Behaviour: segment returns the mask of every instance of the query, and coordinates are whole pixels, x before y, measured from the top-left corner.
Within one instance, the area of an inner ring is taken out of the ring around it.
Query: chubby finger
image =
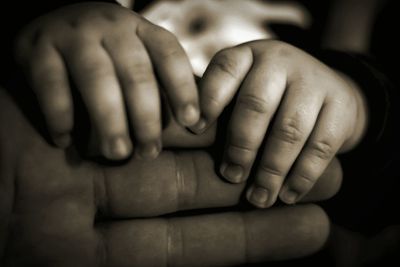
[[[318,251],[326,243],[330,230],[330,224],[327,216],[322,209],[317,206],[309,204],[290,207],[283,207],[266,210],[259,210],[243,213],[238,212],[218,213],[190,217],[143,219],[107,223],[103,231],[104,241],[108,250],[102,250],[108,255],[103,255],[111,266],[230,266],[271,261],[286,260],[307,256]]]
[[[339,190],[341,186],[343,177],[343,173],[341,165],[338,159],[334,157],[327,167],[324,172],[311,189],[303,198],[299,199],[299,202],[304,202],[306,203],[320,201],[324,200],[329,199],[335,195]]]
[[[39,43],[30,59],[28,72],[29,72],[33,89],[37,97],[45,118],[51,136],[55,144],[60,147],[65,147],[69,145],[71,141],[70,133],[73,127],[73,106],[68,79],[67,71],[61,56],[54,46],[48,43]]]
[[[286,86],[286,77],[284,72],[277,71],[269,65],[264,63],[263,60],[257,60],[243,82],[228,125],[228,135],[222,164],[220,169],[222,174],[228,181],[236,183],[244,181],[248,176],[249,172],[258,150],[265,136],[269,124],[280,102]]]
[[[254,205],[261,208],[269,207],[275,203],[283,183],[293,164],[300,153],[314,126],[324,101],[324,95],[313,92],[307,92],[307,89],[303,87],[290,86],[287,90],[278,110],[277,115],[267,137],[266,144],[260,162],[256,165],[257,170],[254,183],[249,189],[247,195],[248,200]]]
[[[253,62],[253,57],[251,49],[247,46],[240,46],[236,47],[225,49],[217,53],[211,61],[207,68],[207,69],[201,80],[199,88],[200,94],[200,103],[201,117],[198,123],[190,128],[193,131],[197,133],[202,133],[215,122],[224,109],[231,101],[235,95],[247,73],[250,69]]]
[[[123,90],[131,124],[132,124],[133,132],[137,146],[135,149],[138,155],[144,158],[155,158],[161,150],[161,107],[159,90],[150,59],[144,46],[138,37],[133,34],[127,34],[122,37],[116,37],[105,41],[105,47],[113,60],[115,68]]]
[[[149,54],[155,69],[160,79],[166,93],[170,105],[178,122],[184,126],[193,126],[199,119],[200,113],[198,99],[198,93],[191,65],[185,52],[174,35],[166,30],[160,27],[154,25],[149,22],[144,22],[138,25],[137,33],[139,37],[143,42]]]
[[[126,158],[130,153],[132,149],[132,145],[129,136],[122,92],[119,85],[110,57],[102,46],[96,41],[91,41],[90,39],[78,46],[75,46],[67,50],[65,57],[68,64],[68,67],[85,104],[94,127],[98,134],[100,141],[100,149],[103,155],[107,158],[116,160]]]
[[[343,143],[346,137],[346,132],[343,128],[345,127],[343,121],[345,118],[342,116],[338,116],[337,111],[345,108],[343,107],[339,107],[333,103],[325,105],[322,110],[314,129],[302,150],[296,162],[282,188],[279,196],[282,201],[288,204],[291,204],[295,203],[305,195],[314,185],[324,171]]]

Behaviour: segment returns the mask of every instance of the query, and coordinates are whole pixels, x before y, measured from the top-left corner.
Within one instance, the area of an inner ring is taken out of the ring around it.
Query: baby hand
[[[183,127],[195,124],[199,118],[197,89],[190,64],[186,55],[175,37],[167,31],[151,23],[132,11],[117,5],[106,3],[86,3],[67,6],[40,17],[24,28],[17,41],[16,52],[17,61],[23,66],[41,107],[51,135],[56,145],[64,147],[70,144],[73,125],[73,99],[70,94],[72,85],[76,87],[86,107],[94,129],[98,137],[100,145],[99,150],[108,159],[121,159],[126,157],[132,152],[132,142],[129,134],[128,117],[137,146],[136,152],[143,157],[152,158],[157,156],[161,148],[161,111],[160,94],[156,77],[159,78],[176,119]]]
[[[351,148],[360,140],[366,125],[366,105],[357,85],[344,75],[330,68],[306,53],[292,46],[278,41],[265,40],[251,42],[221,51],[212,59],[200,84],[200,98],[201,118],[192,131],[201,132],[214,122],[237,93],[237,98],[228,128],[228,136],[223,162],[220,169],[223,176],[228,180],[235,183],[243,182],[248,176],[264,140],[260,160],[256,165],[255,180],[246,193],[248,200],[256,206],[264,208],[273,205],[278,197],[287,204],[295,203],[308,193],[336,153],[345,151]]]

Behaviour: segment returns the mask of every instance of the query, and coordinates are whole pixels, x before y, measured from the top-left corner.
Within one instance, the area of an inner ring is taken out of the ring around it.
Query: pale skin
[[[201,215],[158,217],[180,210],[192,210],[204,208],[233,206],[239,202],[245,185],[226,183],[216,173],[212,155],[200,150],[172,151],[163,151],[157,159],[149,161],[132,158],[123,165],[105,166],[82,158],[71,148],[66,151],[50,145],[31,125],[4,91],[0,89],[0,125],[8,125],[0,128],[0,237],[0,265],[5,266],[210,266],[229,266],[274,260],[286,260],[305,256],[316,252],[326,244],[330,230],[329,220],[322,209],[312,204],[301,204],[291,207],[278,207],[266,210],[215,212],[209,213],[203,210]],[[328,198],[335,194],[341,183],[341,173],[339,161],[333,160],[310,193],[305,197],[303,201],[316,201]],[[186,140],[187,145],[195,146],[204,141]],[[169,133],[174,134],[179,128],[171,129]],[[166,136],[164,140],[172,140]]]
[[[155,77],[155,73],[159,76],[176,121],[183,126],[189,126],[192,131],[201,133],[216,121],[226,106],[237,96],[237,100],[229,123],[226,148],[220,171],[227,180],[234,183],[245,182],[252,168],[256,169],[255,181],[247,191],[247,199],[257,207],[264,208],[272,206],[279,197],[284,203],[291,204],[298,202],[311,190],[334,156],[355,146],[361,139],[367,123],[367,107],[358,86],[349,78],[325,65],[303,51],[282,42],[264,40],[247,43],[221,51],[214,57],[200,83],[199,97],[187,57],[173,35],[141,18],[138,14],[115,5],[92,3],[72,5],[53,12],[35,21],[21,33],[17,48],[17,57],[26,70],[27,74],[38,97],[50,131],[56,144],[65,147],[71,142],[69,134],[73,126],[72,116],[73,106],[67,74],[70,73],[86,105],[99,140],[99,152],[108,159],[124,159],[132,152],[132,142],[137,144],[137,154],[144,158],[156,158],[161,148],[161,105],[160,94]],[[262,160],[253,167],[254,160],[259,153]],[[129,123],[132,127],[133,142],[128,132]],[[265,146],[260,145],[265,138]],[[191,107],[188,112],[184,107]]]
[[[338,153],[348,151],[356,145],[362,137],[367,123],[367,108],[364,98],[357,85],[344,75],[330,68],[303,51],[283,42],[272,40],[261,40],[243,44],[235,47],[226,49],[216,54],[208,67],[200,83],[200,98],[201,118],[197,125],[191,129],[197,132],[202,132],[217,119],[223,110],[232,100],[236,94],[237,98],[229,123],[225,154],[221,167],[221,172],[226,179],[234,183],[246,181],[257,154],[261,152],[261,161],[255,165],[256,171],[255,183],[247,190],[247,199],[256,206],[263,208],[272,206],[278,197],[287,204],[297,203],[311,189],[332,159]],[[260,145],[266,137],[265,146]]]
[[[85,3],[67,6],[38,18],[23,29],[18,38],[16,48],[16,58],[24,70],[38,98],[54,143],[61,147],[67,147],[71,142],[70,134],[73,127],[73,103],[71,95],[71,87],[72,83],[76,86],[86,106],[98,139],[99,152],[107,158],[114,160],[126,158],[132,151],[132,141],[129,134],[128,118],[133,131],[134,140],[137,144],[137,155],[146,158],[155,158],[161,149],[161,101],[156,76],[160,79],[176,120],[184,126],[189,126],[197,122],[199,115],[197,90],[189,61],[178,41],[171,33],[151,23],[132,11],[115,4],[103,3]]]

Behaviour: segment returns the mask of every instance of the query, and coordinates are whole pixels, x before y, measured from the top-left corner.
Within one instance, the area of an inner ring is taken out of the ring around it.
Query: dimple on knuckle
[[[331,159],[334,154],[334,150],[333,146],[330,142],[324,141],[316,141],[311,143],[310,148],[312,155],[316,156],[318,158],[323,160],[327,160]]]
[[[34,78],[35,82],[37,82],[41,83],[41,84],[40,88],[44,91],[51,91],[57,88],[59,88],[65,84],[65,81],[61,78],[59,73],[50,71],[50,73],[44,73],[42,72],[36,73]]]
[[[237,63],[230,56],[228,50],[223,50],[225,51],[221,52],[213,59],[212,66],[217,69],[225,73],[234,78],[238,77]]]
[[[276,166],[272,166],[271,163],[267,162],[262,162],[259,166],[259,170],[260,170],[265,174],[268,176],[275,177],[283,177],[285,176],[285,172],[281,170],[277,167]]]
[[[268,103],[264,100],[259,97],[253,95],[247,94],[238,97],[238,103],[246,109],[260,114],[265,114],[269,112]]]
[[[149,87],[152,83],[152,79],[151,75],[147,72],[145,70],[134,67],[130,72],[131,74],[126,76],[123,80],[124,86],[129,89],[140,87],[142,88],[145,87]]]
[[[252,144],[246,140],[247,141],[241,142],[232,142],[229,146],[229,152],[234,153],[254,153],[255,148],[253,144]]]
[[[279,139],[291,144],[300,143],[303,139],[304,134],[296,120],[288,119],[281,124],[277,126],[274,130],[274,135]]]
[[[295,182],[294,181],[293,185],[300,189],[301,186],[301,191],[305,191],[305,188],[303,187],[309,187],[313,185],[316,182],[317,178],[313,175],[309,173],[298,173]]]
[[[104,65],[104,62],[99,62],[99,60],[96,60],[91,59],[87,60],[85,65],[81,67],[82,72],[86,74],[90,78],[95,78],[100,77],[104,78],[112,76],[114,74],[112,70]]]
[[[211,92],[211,93],[206,94],[202,96],[202,101],[207,104],[203,106],[209,110],[221,107],[223,103],[221,103],[220,98],[219,100],[218,96],[214,95],[215,92]]]

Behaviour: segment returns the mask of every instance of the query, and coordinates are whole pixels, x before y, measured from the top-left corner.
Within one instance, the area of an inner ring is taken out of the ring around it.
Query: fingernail
[[[242,167],[242,166],[236,164],[228,163],[230,164],[224,163],[223,163],[221,167],[221,174],[228,180],[233,183],[238,183],[242,182],[244,171]]]
[[[295,204],[299,195],[298,193],[292,190],[287,190],[286,192],[285,190],[282,196],[284,202],[288,204]]]
[[[180,122],[184,124],[186,126],[190,126],[196,123],[199,118],[199,112],[197,108],[195,108],[195,106],[191,104],[187,105],[186,105],[184,109],[182,111],[180,115]]]
[[[194,126],[190,127],[190,130],[197,134],[201,134],[202,133],[206,130],[207,126],[207,123],[205,119],[204,118],[200,118],[200,119]]]
[[[60,134],[53,137],[53,140],[56,145],[57,146],[61,148],[65,148],[69,146],[71,142],[71,136],[68,134]]]
[[[137,149],[139,149],[138,153],[139,157],[143,158],[144,159],[156,159],[159,154],[161,150],[161,142],[159,139],[158,141],[152,142],[142,145]]]
[[[111,159],[121,159],[126,158],[129,154],[131,150],[131,143],[125,137],[119,136],[120,137],[115,137],[110,140],[109,142],[107,151],[106,156]]]
[[[267,203],[268,199],[268,190],[262,187],[256,186],[250,189],[251,191],[249,194],[248,200],[252,203],[258,206],[265,207]]]

